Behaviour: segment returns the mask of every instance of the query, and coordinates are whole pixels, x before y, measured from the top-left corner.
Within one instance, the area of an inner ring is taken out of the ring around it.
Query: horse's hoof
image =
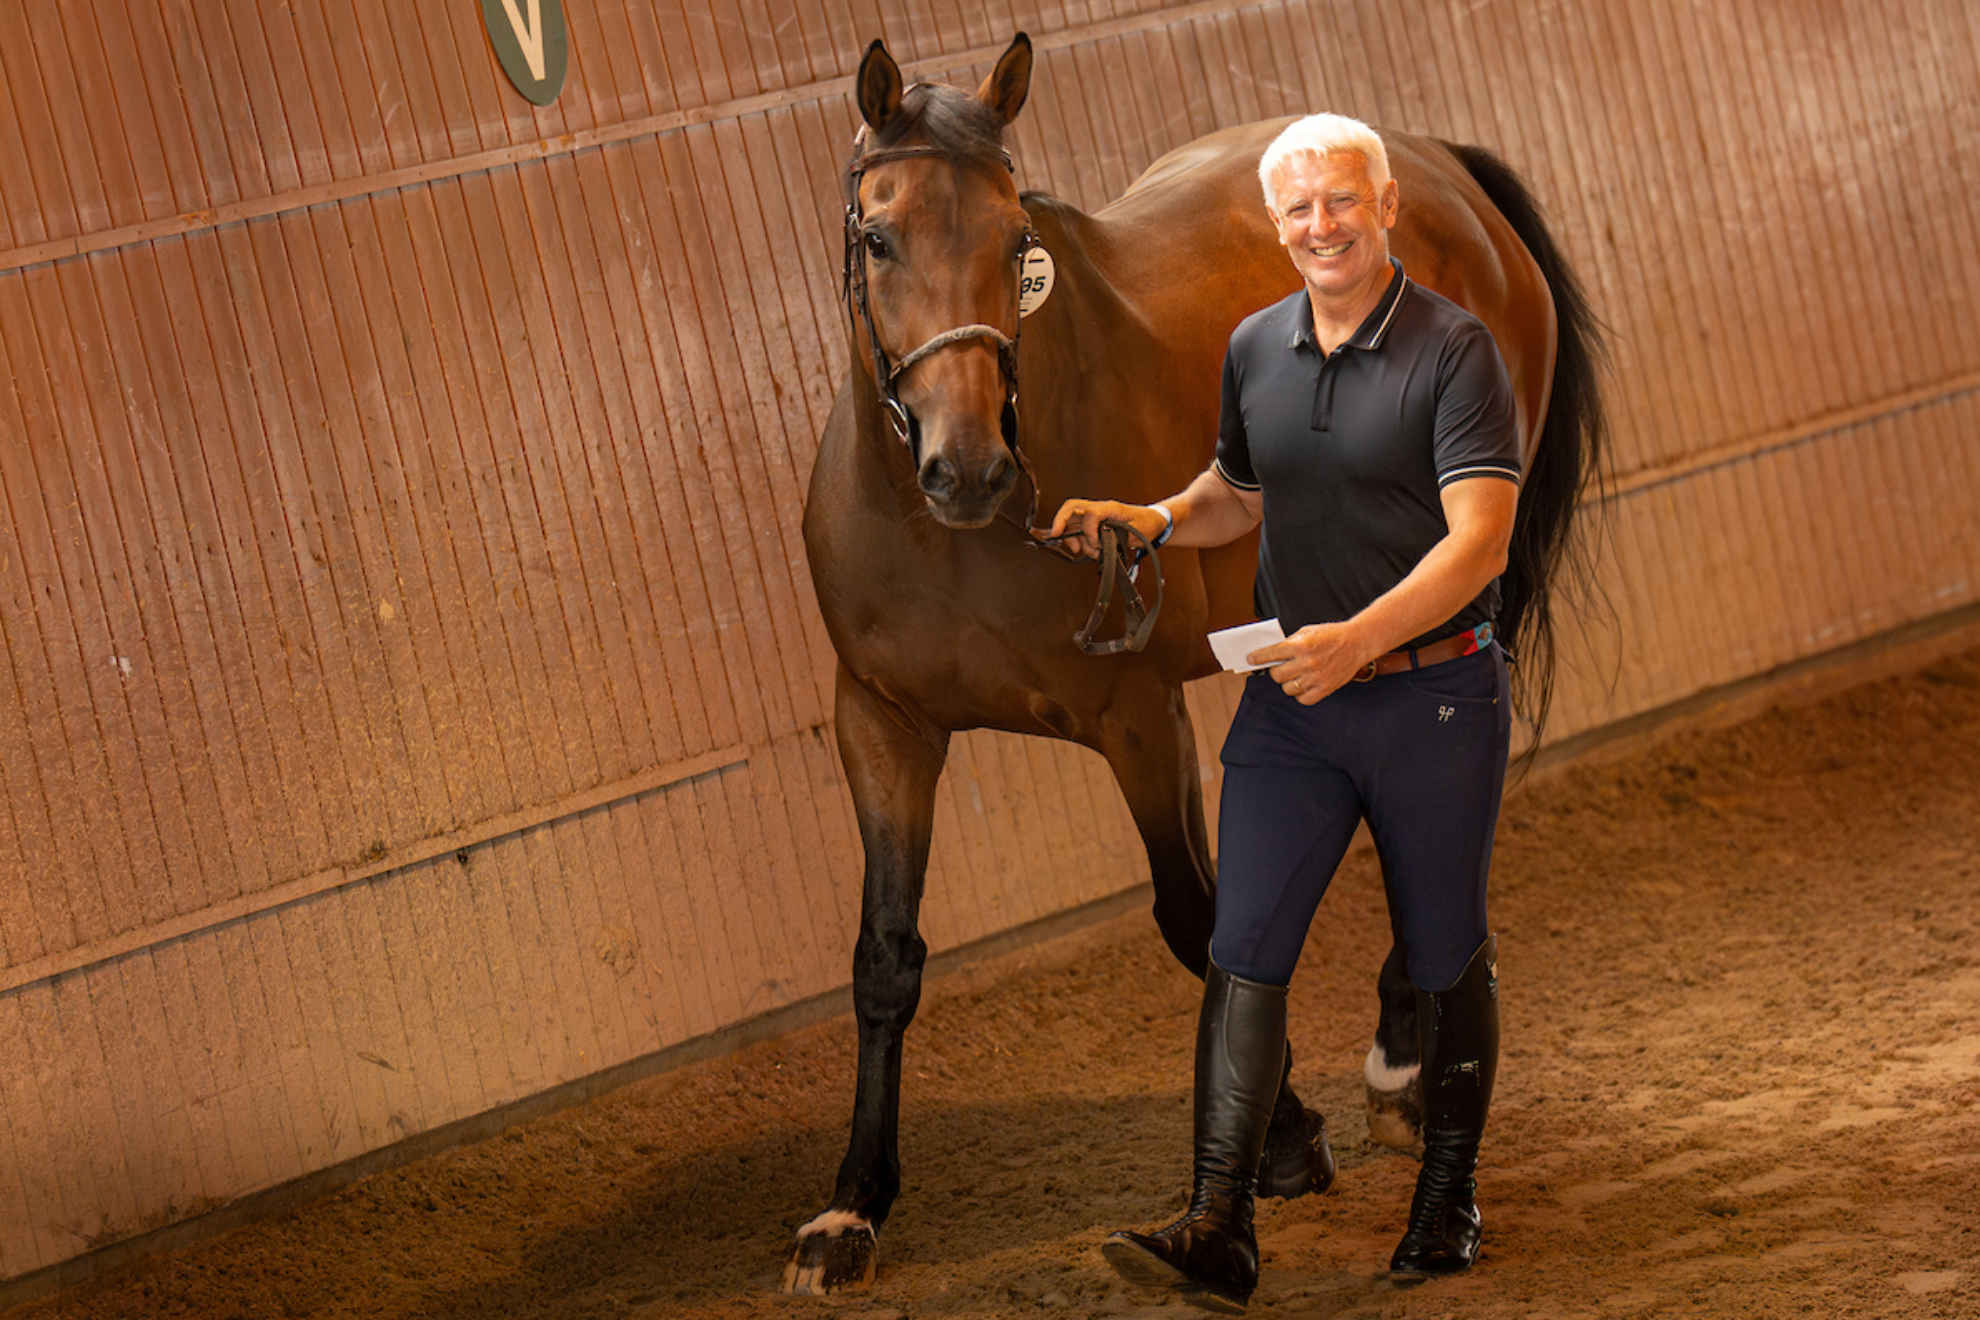
[[[787,1294],[820,1295],[872,1286],[876,1275],[877,1243],[874,1228],[864,1217],[849,1211],[828,1210],[799,1229],[792,1253],[784,1271],[782,1290]]]
[[[1404,1151],[1414,1152],[1420,1149],[1423,1112],[1420,1085],[1413,1071],[1408,1082],[1399,1089],[1391,1090],[1379,1088],[1371,1081],[1366,1085],[1366,1103],[1368,1126],[1371,1139],[1380,1144]]]
[[[1334,1181],[1337,1166],[1327,1138],[1325,1118],[1320,1112],[1308,1109],[1294,1126],[1285,1132],[1270,1131],[1259,1168],[1256,1195],[1262,1197],[1289,1198],[1326,1192]]]

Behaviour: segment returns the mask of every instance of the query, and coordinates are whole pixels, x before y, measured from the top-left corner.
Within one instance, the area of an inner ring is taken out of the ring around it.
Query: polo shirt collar
[[[1381,348],[1410,283],[1398,259],[1392,255],[1389,259],[1394,275],[1381,300],[1347,341],[1341,346],[1373,351]],[[1299,310],[1295,316],[1293,333],[1288,348],[1314,344],[1313,318],[1311,302],[1303,286],[1297,295]]]

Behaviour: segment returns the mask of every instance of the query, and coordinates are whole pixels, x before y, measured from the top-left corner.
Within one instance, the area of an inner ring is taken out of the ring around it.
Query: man
[[[1473,1178],[1498,1052],[1495,947],[1486,923],[1485,889],[1510,737],[1505,657],[1490,638],[1520,488],[1515,409],[1507,372],[1487,329],[1462,309],[1411,281],[1387,250],[1400,199],[1380,138],[1363,123],[1331,114],[1297,121],[1266,150],[1259,167],[1269,212],[1304,288],[1239,324],[1226,354],[1217,459],[1182,492],[1150,507],[1072,499],[1058,511],[1051,530],[1091,554],[1102,519],[1123,519],[1154,540],[1201,546],[1228,543],[1263,522],[1255,599],[1260,617],[1279,617],[1288,640],[1261,650],[1224,747],[1217,914],[1196,1049],[1194,1193],[1184,1217],[1155,1233],[1113,1233],[1103,1253],[1130,1280],[1168,1286],[1210,1309],[1242,1310],[1258,1279],[1251,1192],[1283,1060],[1288,985],[1313,914],[1361,818],[1370,822],[1420,1007],[1425,1151],[1407,1230],[1390,1263],[1395,1275],[1428,1276],[1464,1270],[1476,1259],[1480,1233]]]

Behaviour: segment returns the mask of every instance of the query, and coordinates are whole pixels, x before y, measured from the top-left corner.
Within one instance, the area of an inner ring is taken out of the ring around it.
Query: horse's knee
[[[917,1010],[927,950],[926,942],[915,932],[897,936],[863,933],[856,945],[854,968],[854,1003],[861,1022],[904,1030]]]

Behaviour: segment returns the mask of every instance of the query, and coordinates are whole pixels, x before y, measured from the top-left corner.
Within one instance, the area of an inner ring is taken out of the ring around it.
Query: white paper
[[[1286,640],[1278,618],[1273,618],[1218,631],[1207,635],[1214,654],[1224,669],[1236,673],[1245,673],[1271,666],[1249,664],[1245,658],[1252,652]]]

